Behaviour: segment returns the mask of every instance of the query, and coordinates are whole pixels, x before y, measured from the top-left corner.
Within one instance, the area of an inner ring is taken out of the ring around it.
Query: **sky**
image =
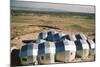
[[[46,2],[59,3],[66,3],[73,4],[77,4],[90,5],[95,5],[96,1],[94,0],[15,0],[18,1],[33,1],[42,2]]]
[[[33,1],[35,2],[25,1],[15,1],[13,0],[11,3],[11,8],[15,10],[27,10],[40,11],[54,11],[58,12],[56,11],[61,12],[77,12],[90,13],[95,13],[95,7],[94,6],[84,5],[79,5],[67,4],[63,4],[51,3],[39,2]]]

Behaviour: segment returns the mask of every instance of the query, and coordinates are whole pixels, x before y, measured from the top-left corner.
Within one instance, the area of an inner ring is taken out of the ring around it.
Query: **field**
[[[16,15],[11,15],[11,47],[14,46],[18,47],[19,48],[20,48],[22,44],[22,40],[32,39],[36,39],[36,35],[37,36],[39,32],[49,30],[53,29],[52,30],[60,31],[62,32],[75,34],[76,33],[83,33],[89,38],[94,39],[95,35],[95,20],[94,15],[89,14],[73,13],[55,13],[45,12],[47,13],[43,12],[44,13],[40,12],[24,12],[23,14],[23,10],[22,12],[17,12],[13,13]]]

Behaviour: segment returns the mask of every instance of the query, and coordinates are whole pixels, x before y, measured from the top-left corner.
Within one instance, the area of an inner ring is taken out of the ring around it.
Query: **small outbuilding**
[[[38,50],[38,44],[34,43],[29,43],[23,46],[22,47],[19,54],[21,63],[23,64],[21,65],[32,65],[37,64],[37,60]]]
[[[49,41],[42,43],[39,44],[38,49],[39,49],[38,52],[38,63],[41,64],[50,64],[55,62],[55,43],[53,42],[47,42]]]
[[[61,37],[59,33],[57,33],[53,35],[53,38],[54,42],[61,41]]]
[[[75,36],[75,35],[72,34],[71,36],[69,33],[69,37],[71,41],[76,41],[77,40]]]
[[[89,45],[89,50],[90,48],[89,52],[90,50],[89,54],[90,56],[94,56],[95,54],[95,44],[93,40],[88,39],[87,41]]]
[[[46,39],[48,35],[47,32],[40,32],[38,36],[38,39]]]
[[[46,40],[42,39],[37,39],[36,42],[38,44],[46,42]]]
[[[46,40],[48,41],[52,41],[53,42],[54,41],[53,36],[55,33],[54,31],[49,31],[47,32],[47,36]]]
[[[66,39],[71,41],[75,41],[76,39],[75,35],[72,35],[68,34],[63,36],[62,35],[61,40],[65,40]]]
[[[87,38],[84,34],[80,33],[82,34],[76,34],[75,36],[77,40],[83,39],[81,40],[87,40]]]
[[[70,62],[75,59],[76,51],[76,47],[74,42],[73,41],[65,40],[64,41],[58,42],[56,44],[56,61],[66,62]]]
[[[89,54],[89,46],[86,40],[79,40],[75,41],[77,51],[76,49],[76,57],[79,58],[87,58]]]

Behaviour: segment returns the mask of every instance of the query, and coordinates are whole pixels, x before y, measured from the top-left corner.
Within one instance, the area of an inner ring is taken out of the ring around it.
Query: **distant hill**
[[[73,4],[69,4],[55,3],[51,3],[41,2],[27,1],[14,1],[12,0],[11,3],[11,9],[14,10],[20,10],[33,11],[41,11],[54,12],[73,12],[86,13],[90,13],[94,14],[95,12],[95,6],[91,5],[83,5]]]

